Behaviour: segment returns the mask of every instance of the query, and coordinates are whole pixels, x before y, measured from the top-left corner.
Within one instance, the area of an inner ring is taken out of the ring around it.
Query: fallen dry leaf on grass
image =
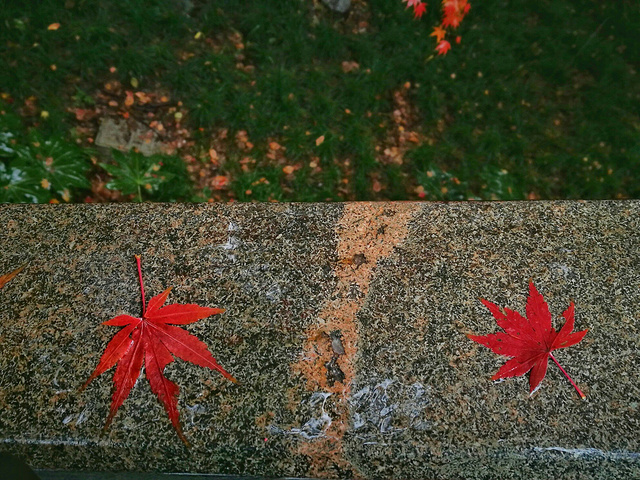
[[[348,73],[359,69],[361,67],[360,66],[357,62],[353,61],[343,61],[341,64],[342,69],[344,73]]]

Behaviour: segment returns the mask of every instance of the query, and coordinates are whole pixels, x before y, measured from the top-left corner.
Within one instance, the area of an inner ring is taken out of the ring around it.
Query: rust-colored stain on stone
[[[348,400],[355,374],[354,366],[358,348],[358,325],[355,317],[364,304],[369,290],[369,286],[379,261],[389,256],[397,245],[405,239],[408,233],[408,224],[419,208],[414,204],[386,204],[354,203],[345,205],[343,214],[335,229],[338,237],[336,265],[334,271],[338,281],[336,288],[325,303],[315,323],[307,330],[302,359],[293,365],[293,370],[302,373],[306,379],[308,390],[331,393],[334,406],[331,424],[320,438],[300,443],[299,452],[311,458],[310,476],[325,478],[335,478],[338,471],[351,471],[358,477],[358,473],[343,454],[342,439],[349,425],[349,413]]]

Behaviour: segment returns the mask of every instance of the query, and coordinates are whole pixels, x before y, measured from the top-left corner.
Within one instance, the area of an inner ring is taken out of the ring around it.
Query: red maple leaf
[[[171,325],[186,325],[215,314],[224,313],[224,309],[203,307],[193,304],[172,304],[163,306],[170,292],[171,287],[150,300],[145,310],[145,300],[140,261],[140,257],[136,255],[142,298],[143,310],[141,318],[125,315],[119,315],[102,323],[107,325],[124,327],[109,342],[96,368],[81,389],[85,388],[94,379],[117,364],[114,376],[114,389],[110,411],[103,430],[108,428],[117,411],[129,394],[140,374],[141,368],[144,362],[146,375],[152,390],[163,404],[171,422],[181,440],[188,446],[189,444],[181,429],[177,407],[179,389],[177,385],[166,378],[163,374],[165,366],[174,361],[174,356],[189,362],[218,371],[226,378],[236,383],[236,379],[222,368],[208,350],[207,346],[195,336],[180,328]]]
[[[419,19],[421,18],[426,11],[427,4],[423,2],[421,2],[414,5],[414,18]]]
[[[437,52],[438,50],[438,55],[443,55],[447,53],[451,48],[451,43],[446,40],[442,40],[436,47]]]
[[[589,330],[574,332],[574,306],[573,301],[562,315],[566,321],[562,328],[558,331],[553,328],[551,322],[552,318],[547,304],[532,282],[529,286],[529,295],[526,307],[526,319],[517,312],[504,307],[504,312],[496,305],[484,299],[479,299],[492,313],[498,325],[505,331],[484,336],[467,335],[470,339],[487,347],[497,354],[512,357],[493,375],[492,380],[523,375],[531,371],[529,379],[531,395],[537,389],[546,374],[549,357],[555,362],[583,399],[586,397],[559,363],[551,352],[558,349],[572,346],[580,342]]]
[[[470,9],[470,4],[468,4],[467,0],[443,0],[443,18],[442,23],[443,27],[457,28]]]
[[[455,29],[461,24],[462,18],[457,11],[453,10],[449,10],[445,9],[445,14],[441,23],[443,27],[450,27]]]

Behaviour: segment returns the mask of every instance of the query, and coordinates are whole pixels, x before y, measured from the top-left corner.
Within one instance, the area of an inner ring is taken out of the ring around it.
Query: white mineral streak
[[[309,440],[315,439],[320,437],[324,437],[326,430],[330,427],[332,420],[325,409],[326,401],[333,394],[324,392],[314,392],[311,396],[308,402],[312,407],[320,404],[320,415],[317,417],[313,417],[306,422],[301,428],[292,428],[289,430],[283,430],[273,425],[269,428],[272,434],[297,435]]]
[[[550,451],[573,455],[573,456],[590,457],[600,457],[615,460],[631,460],[640,459],[640,452],[612,451],[609,452],[594,448],[567,448],[554,446],[552,447],[536,447],[532,449],[536,452],[543,452]]]

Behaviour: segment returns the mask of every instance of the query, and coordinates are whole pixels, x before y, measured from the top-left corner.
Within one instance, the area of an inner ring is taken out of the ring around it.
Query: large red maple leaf
[[[142,297],[143,312],[140,318],[127,315],[119,315],[102,323],[106,325],[123,327],[109,342],[95,370],[82,387],[82,390],[94,379],[117,364],[114,376],[114,389],[110,411],[103,430],[108,428],[119,408],[127,397],[139,376],[143,364],[152,390],[163,404],[171,422],[181,440],[187,445],[189,444],[182,431],[177,406],[179,389],[177,385],[166,378],[163,373],[166,366],[174,360],[174,356],[203,367],[218,371],[226,378],[235,383],[235,378],[223,369],[208,350],[207,346],[195,336],[180,328],[171,325],[185,325],[213,315],[223,313],[224,309],[203,307],[193,304],[172,304],[163,306],[170,292],[171,286],[160,294],[151,298],[145,310],[145,297],[139,256],[136,256]]]
[[[580,342],[589,330],[574,332],[574,302],[562,314],[566,321],[560,330],[556,331],[552,326],[552,320],[547,303],[531,281],[529,287],[529,295],[526,307],[526,318],[512,310],[504,307],[504,312],[496,305],[484,299],[479,299],[492,313],[498,325],[505,331],[484,336],[468,335],[470,339],[487,347],[497,354],[512,357],[493,375],[492,380],[523,375],[530,371],[530,393],[534,393],[546,375],[549,357],[555,362],[583,399],[587,398],[570,377],[551,352],[558,349],[572,346]]]

